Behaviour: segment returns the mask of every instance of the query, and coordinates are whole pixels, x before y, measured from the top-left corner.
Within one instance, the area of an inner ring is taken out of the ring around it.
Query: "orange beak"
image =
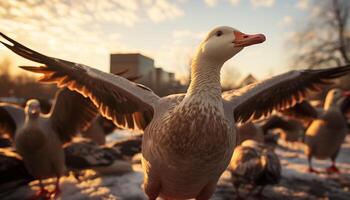
[[[235,40],[233,42],[235,45],[235,47],[244,47],[252,45],[261,43],[265,41],[266,39],[265,35],[261,34],[248,35],[238,31],[234,31]]]

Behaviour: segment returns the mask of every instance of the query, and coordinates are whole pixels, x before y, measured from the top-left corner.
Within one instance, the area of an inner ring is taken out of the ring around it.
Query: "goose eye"
[[[219,30],[219,31],[216,32],[216,36],[218,37],[222,35],[223,33],[223,32]]]

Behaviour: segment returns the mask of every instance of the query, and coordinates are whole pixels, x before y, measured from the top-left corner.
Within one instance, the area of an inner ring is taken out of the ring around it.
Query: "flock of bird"
[[[323,109],[315,109],[303,99],[310,90],[316,90],[333,79],[347,74],[350,70],[350,65],[325,69],[292,71],[236,89],[222,92],[220,82],[220,71],[224,63],[246,47],[264,42],[266,37],[262,34],[248,35],[230,27],[222,26],[212,29],[196,50],[191,65],[191,81],[186,93],[174,94],[160,98],[147,87],[134,82],[135,77],[123,77],[124,72],[117,74],[106,73],[84,65],[44,55],[24,46],[2,33],[0,35],[4,39],[1,43],[18,55],[35,62],[43,64],[42,66],[20,66],[25,70],[42,74],[40,82],[53,83],[62,89],[57,93],[54,104],[48,114],[42,114],[39,100],[28,100],[24,108],[6,103],[0,103],[0,135],[8,134],[15,149],[11,155],[0,153],[0,162],[10,164],[1,166],[2,182],[17,178],[8,174],[25,177],[26,182],[36,179],[40,181],[40,190],[34,199],[56,197],[60,194],[59,179],[69,170],[78,171],[82,169],[111,165],[115,160],[127,160],[138,152],[142,153],[141,161],[144,173],[144,190],[149,199],[156,199],[160,197],[164,199],[209,199],[213,194],[221,174],[228,168],[231,172],[233,185],[239,194],[240,185],[260,186],[260,193],[267,184],[276,184],[281,178],[281,165],[278,157],[274,151],[274,137],[267,137],[273,129],[279,128],[285,140],[297,141],[300,135],[306,146],[305,152],[309,161],[309,171],[319,173],[312,168],[311,159],[315,157],[321,159],[331,158],[332,164],[326,171],[330,173],[340,173],[334,162],[348,130],[345,115],[350,104],[348,100],[338,103],[344,96],[341,90],[332,88],[327,95]],[[143,134],[110,146],[100,146],[104,142],[104,134],[112,131],[114,126],[120,128],[142,130]],[[56,188],[53,192],[47,191],[41,181],[51,177],[57,177]],[[101,119],[112,121],[107,131],[102,128],[97,128]],[[70,141],[79,134],[91,140]],[[297,122],[299,118],[307,119],[308,128],[304,128],[305,121]],[[267,118],[272,112],[277,113],[273,117]],[[253,121],[268,118],[261,123]],[[98,130],[103,130],[101,135]]]

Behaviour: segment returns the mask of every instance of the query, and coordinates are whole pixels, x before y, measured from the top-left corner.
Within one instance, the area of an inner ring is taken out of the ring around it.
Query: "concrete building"
[[[129,53],[127,54],[111,54],[110,59],[110,72],[113,73],[117,73],[126,69],[128,69],[127,73],[125,74],[128,76],[141,76],[140,80],[135,81],[141,83],[149,87],[153,87],[155,82],[154,61],[154,60],[148,57],[142,55],[138,53]]]
[[[162,68],[156,68],[154,65],[154,60],[141,54],[137,53],[130,53],[126,54],[111,54],[110,59],[110,73],[117,73],[126,69],[128,69],[127,76],[142,76],[136,82],[143,84],[149,87],[156,93],[161,96],[162,96],[176,92],[183,92],[178,90],[180,83],[175,79],[175,75],[176,74],[164,71]]]
[[[248,74],[246,77],[239,82],[238,87],[243,87],[250,84],[254,83],[258,81],[252,74]]]

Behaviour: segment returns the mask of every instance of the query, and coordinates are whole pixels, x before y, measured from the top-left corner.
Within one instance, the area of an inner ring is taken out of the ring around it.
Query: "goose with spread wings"
[[[144,189],[150,199],[155,199],[159,196],[168,199],[208,199],[212,196],[219,178],[229,164],[236,141],[235,124],[267,115],[275,109],[284,109],[302,100],[308,89],[318,89],[319,85],[328,83],[327,80],[339,77],[350,71],[350,66],[316,70],[309,70],[293,71],[234,90],[222,93],[220,81],[220,71],[224,63],[245,47],[264,42],[266,37],[261,34],[247,35],[231,27],[222,26],[212,29],[200,44],[195,53],[191,63],[191,82],[186,93],[169,95],[161,98],[146,87],[132,82],[122,77],[100,71],[87,66],[43,55],[26,47],[1,33],[4,39],[3,44],[17,54],[33,61],[44,64],[43,66],[22,66],[23,69],[42,74],[41,82],[55,83],[60,87],[65,87],[78,92],[87,97],[98,107],[100,113],[121,127],[144,130],[142,146],[142,163],[144,170]]]
[[[8,134],[14,141],[16,151],[20,154],[23,159],[25,165],[31,175],[39,180],[41,191],[37,194],[38,198],[49,194],[42,183],[42,179],[53,177],[57,177],[56,188],[50,195],[55,195],[59,193],[59,178],[66,172],[64,153],[62,145],[70,140],[74,135],[88,126],[98,113],[96,108],[89,99],[84,97],[78,93],[63,89],[56,93],[55,103],[52,107],[50,113],[42,115],[39,101],[35,99],[28,100],[24,109],[16,105],[5,103],[0,103],[0,123],[2,126],[1,134]]]

